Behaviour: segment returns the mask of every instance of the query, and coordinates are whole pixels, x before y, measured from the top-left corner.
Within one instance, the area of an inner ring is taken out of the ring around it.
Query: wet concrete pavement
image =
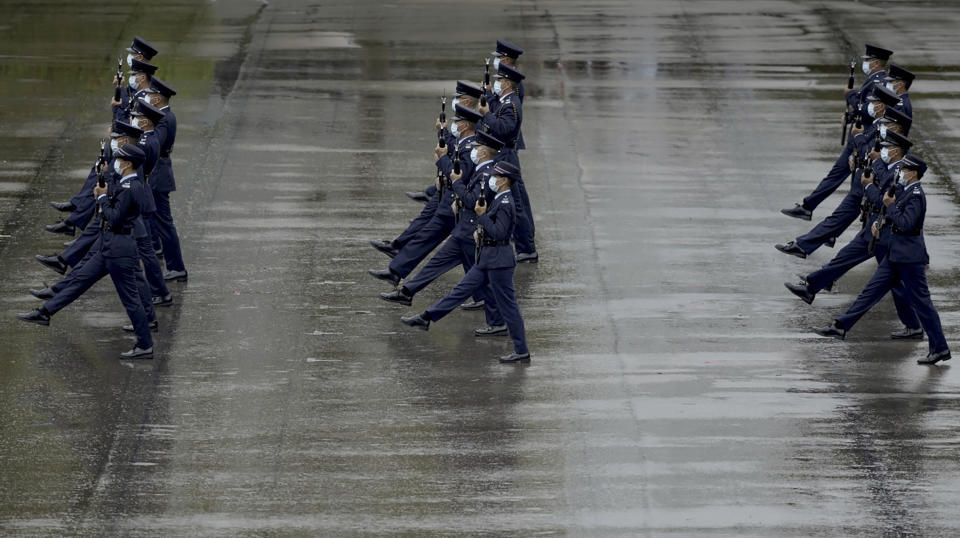
[[[950,367],[920,368],[914,362],[927,345],[885,340],[897,319],[885,300],[841,343],[807,333],[848,306],[874,269],[865,263],[809,307],[788,294],[781,283],[830,259],[828,248],[801,262],[771,248],[809,228],[778,213],[811,189],[835,159],[844,65],[865,40],[882,42],[919,75],[913,97],[919,154],[935,165],[926,179],[931,287],[949,339],[960,331],[954,143],[958,132],[956,7],[944,1],[908,7],[839,2],[664,2],[507,2],[488,4],[482,25],[456,26],[477,8],[431,3],[180,2],[164,6],[121,6],[113,14],[76,5],[0,4],[11,16],[0,27],[2,173],[0,186],[0,530],[12,535],[497,535],[951,535],[959,528],[958,381]],[[480,314],[456,312],[424,334],[401,325],[398,317],[427,307],[458,281],[451,273],[419,295],[410,310],[377,299],[387,288],[364,272],[387,264],[365,241],[395,235],[419,208],[401,194],[430,182],[431,126],[438,95],[460,78],[479,78],[482,56],[501,35],[521,44],[527,83],[522,164],[535,209],[542,264],[518,267],[516,281],[534,360],[529,367],[502,366],[491,359],[509,348],[505,340],[474,340]],[[25,290],[55,276],[29,258],[57,250],[62,239],[41,230],[56,218],[46,201],[66,198],[82,180],[105,126],[111,58],[137,32],[159,45],[161,76],[182,91],[173,101],[181,127],[173,162],[180,189],[172,196],[191,280],[174,286],[177,305],[161,312],[156,361],[121,364],[114,357],[131,344],[117,328],[125,319],[109,283],[102,283],[44,328],[20,325],[12,315],[37,305]],[[862,22],[862,12],[895,20],[883,34]],[[825,217],[841,197],[835,194],[814,216]]]

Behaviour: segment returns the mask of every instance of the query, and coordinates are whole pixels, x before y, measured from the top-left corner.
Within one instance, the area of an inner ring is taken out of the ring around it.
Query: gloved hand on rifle
[[[896,200],[896,196],[891,196],[887,193],[885,193],[882,201],[886,207],[888,207],[893,204]]]
[[[478,200],[475,206],[474,210],[477,215],[477,216],[481,216],[486,213],[487,207],[485,204],[481,205],[479,200]]]

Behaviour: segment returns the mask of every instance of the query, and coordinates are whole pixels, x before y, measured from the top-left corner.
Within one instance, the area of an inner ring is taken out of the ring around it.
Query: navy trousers
[[[109,274],[128,316],[134,327],[134,331],[137,337],[137,347],[144,349],[152,347],[153,343],[148,324],[148,319],[143,307],[141,294],[137,282],[137,275],[140,271],[139,261],[134,257],[106,258],[97,251],[86,257],[81,267],[71,273],[72,279],[61,292],[44,304],[45,309],[52,315],[73,302],[103,277]]]
[[[514,243],[517,253],[536,253],[535,238],[535,228],[531,203],[526,189],[522,179],[515,182],[511,189],[513,199],[517,201],[516,224],[513,235]],[[520,168],[519,156],[515,149],[505,148],[499,152],[496,160],[510,163]]]
[[[475,244],[472,240],[468,241],[451,237],[441,247],[420,271],[409,281],[405,282],[403,286],[411,296],[415,294],[444,274],[459,265],[463,266],[465,273],[469,271],[475,263]],[[488,325],[503,325],[504,321],[497,307],[495,298],[482,287],[472,294],[474,301],[484,301],[485,318]]]
[[[183,259],[177,231],[173,221],[169,196],[170,192],[153,192],[156,208],[156,212],[152,214],[152,218],[150,224],[152,232],[159,238],[161,244],[167,271],[186,271]]]
[[[80,270],[87,261],[97,253],[97,249],[87,249],[86,255],[82,258],[64,278],[51,286],[51,290],[56,294],[60,293],[71,286],[73,282],[84,274]],[[137,270],[137,286],[139,295],[145,312],[149,321],[157,320],[152,299],[152,295],[151,288],[144,276],[144,271]],[[138,239],[138,251],[142,248]]]
[[[868,241],[863,238],[863,234],[859,234],[849,243],[840,250],[834,258],[820,269],[808,275],[806,279],[808,290],[812,293],[816,293],[830,285],[851,269],[870,258]],[[920,324],[917,314],[907,296],[903,286],[893,286],[891,290],[898,317],[904,326],[916,329]],[[878,244],[875,251],[875,257],[880,264],[885,259],[887,252],[885,247]]]
[[[462,303],[467,298],[478,290],[488,290],[490,295],[495,299],[514,344],[514,352],[521,354],[528,353],[523,320],[515,297],[513,277],[514,267],[498,269],[481,269],[474,265],[452,291],[435,304],[426,309],[426,313],[431,321],[437,321],[441,319]]]
[[[411,221],[406,230],[393,240],[393,246],[398,249],[402,249],[409,241],[413,239],[420,230],[430,221],[437,209],[438,205],[439,197],[435,195],[432,195],[419,215]]]
[[[72,245],[63,251],[60,256],[69,267],[76,268],[86,255],[90,249],[96,242],[100,234],[100,227],[96,223],[85,228],[83,232],[80,236],[76,238]]]
[[[851,172],[848,161],[853,151],[852,137],[849,137],[847,145],[835,163],[826,177],[824,177],[812,193],[803,199],[803,207],[812,211],[840,186],[850,176]]]
[[[405,279],[420,262],[428,256],[451,232],[454,226],[454,218],[435,214],[420,230],[413,239],[409,240],[389,264],[389,269],[395,274]]]
[[[535,227],[533,219],[533,215],[528,194],[525,188],[524,182],[521,180],[515,182],[511,189],[514,200],[518,200],[516,215],[516,224],[513,236],[515,246],[517,253],[532,253],[536,252],[535,238]]]
[[[808,256],[830,239],[839,237],[860,215],[860,207],[862,199],[862,194],[852,192],[847,194],[833,213],[807,233],[796,238],[796,242]]]
[[[88,225],[92,220],[96,207],[95,203],[84,203],[82,206],[78,205],[77,207],[65,220],[82,230],[86,229]],[[92,192],[89,199],[93,200]]]
[[[169,291],[165,283],[163,276],[163,272],[159,260],[156,255],[151,235],[151,215],[148,216],[143,218],[144,230],[137,230],[136,240],[139,257],[143,265],[143,272],[151,294],[152,296],[163,297],[169,296]]]
[[[888,292],[900,287],[904,289],[906,297],[915,310],[920,324],[928,336],[929,352],[934,353],[948,349],[938,313],[932,303],[925,275],[926,264],[918,263],[894,263],[885,258],[873,276],[847,312],[835,319],[846,331],[851,329],[862,316]],[[916,329],[916,324],[908,326]]]

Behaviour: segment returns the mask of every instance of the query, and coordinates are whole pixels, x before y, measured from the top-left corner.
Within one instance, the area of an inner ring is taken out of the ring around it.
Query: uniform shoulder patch
[[[120,184],[122,188],[129,189],[131,188],[131,183],[128,181]]]

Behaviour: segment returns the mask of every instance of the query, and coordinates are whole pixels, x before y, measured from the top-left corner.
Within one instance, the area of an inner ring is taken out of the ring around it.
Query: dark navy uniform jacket
[[[848,93],[845,97],[847,103],[850,107],[855,108],[860,104],[860,114],[864,124],[868,124],[874,120],[867,112],[869,102],[867,98],[872,89],[874,84],[884,85],[884,80],[887,76],[886,70],[881,70],[867,77],[861,86],[858,91]]]
[[[490,110],[482,120],[487,132],[502,141],[507,149],[526,149],[522,137],[522,100],[518,98],[515,92],[488,101]]]
[[[871,236],[871,227],[878,216],[879,208],[883,208],[882,197],[897,180],[898,161],[889,166],[879,159],[873,163],[873,169],[876,180],[874,184],[869,185],[865,188],[864,195],[875,210],[868,219],[866,227],[861,231],[862,239],[869,241]],[[881,226],[880,234],[877,240],[877,245],[889,246],[891,237],[890,226]]]
[[[143,89],[135,90],[128,85],[121,87],[121,98],[120,96],[121,105],[113,108],[113,116],[115,121],[129,122],[130,116],[130,110],[136,100],[146,95],[146,91]]]
[[[163,109],[166,115],[154,128],[160,145],[158,159],[154,168],[149,174],[151,188],[157,192],[171,192],[176,190],[176,186],[170,156],[175,143],[177,128],[177,120],[169,106]]]
[[[890,261],[896,263],[929,263],[929,258],[925,245],[923,234],[923,226],[925,218],[926,204],[925,195],[919,181],[897,190],[895,202],[888,207],[886,217],[888,222],[892,224],[892,235],[890,240],[889,255]]]
[[[451,146],[448,142],[448,148],[456,148],[455,149],[460,162],[461,170],[461,179],[467,179],[473,176],[474,165],[470,157],[470,153],[473,147],[474,136],[471,135],[459,141],[459,145],[455,144]],[[452,217],[453,213],[451,205],[454,201],[454,191],[444,188],[444,199],[439,201],[437,208],[437,212],[442,215]],[[446,179],[450,180],[450,175],[453,170],[453,149],[452,149],[435,163]]]
[[[906,93],[899,96],[901,101],[898,105],[894,107],[908,116],[912,119],[913,117],[912,105],[910,99],[909,95],[910,94]]]
[[[137,143],[146,155],[146,159],[143,164],[142,168],[148,183],[152,185],[153,180],[152,173],[159,159],[160,147],[161,143],[156,131],[145,131]]]
[[[142,197],[143,186],[136,174],[130,174],[109,187],[107,195],[99,197],[98,204],[100,205],[104,228],[101,233],[101,254],[106,257],[114,258],[121,257],[138,257],[137,246],[132,233],[136,219],[141,215],[138,202]]]
[[[473,234],[476,230],[476,226],[478,219],[474,209],[484,187],[482,187],[488,180],[491,174],[494,161],[491,160],[478,164],[468,182],[464,185],[464,179],[453,183],[453,189],[461,199],[463,203],[463,207],[460,219],[452,233],[453,237],[465,241],[473,242]]]
[[[479,217],[479,222],[483,229],[483,239],[502,243],[495,245],[483,245],[477,266],[482,269],[497,269],[515,267],[516,261],[513,247],[510,242],[516,223],[516,208],[510,190],[509,189],[497,194],[486,213]]]

